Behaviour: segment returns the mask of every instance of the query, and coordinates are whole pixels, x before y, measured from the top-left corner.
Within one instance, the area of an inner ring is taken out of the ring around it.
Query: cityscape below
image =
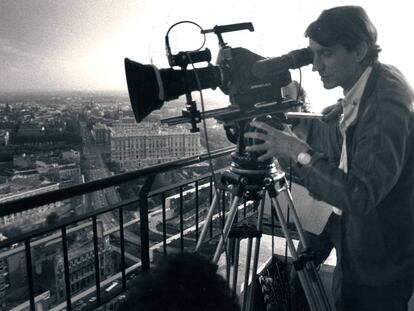
[[[110,176],[201,154],[206,152],[204,131],[192,133],[188,124],[169,126],[161,124],[160,120],[174,116],[179,116],[186,103],[180,99],[151,114],[143,123],[136,123],[127,94],[119,92],[37,92],[17,94],[7,93],[0,96],[0,203],[6,202],[87,182],[102,179]],[[10,214],[0,219],[0,240],[7,240],[33,230],[57,223],[137,196],[141,186],[138,182],[123,184],[43,206],[20,213]],[[62,310],[65,302],[65,283],[63,269],[63,259],[59,232],[53,232],[34,241],[32,252],[35,284],[37,308]],[[72,295],[78,297],[74,302],[73,310],[80,310],[97,300],[93,293],[95,283],[93,258],[92,230],[89,222],[73,225],[68,232],[69,263]],[[25,259],[24,244],[16,243],[9,248],[0,250],[0,310],[28,310],[27,289],[24,264]],[[110,211],[98,217],[98,223],[101,277],[106,280],[105,292],[109,293],[121,284],[114,276],[119,270],[120,256],[118,212]],[[139,261],[140,256],[136,246],[139,242],[139,218],[137,209],[127,209],[124,220],[130,224],[125,232],[126,256],[131,265]],[[170,174],[166,173],[156,181],[155,189],[208,172],[208,164],[201,164],[191,169],[182,169]],[[213,119],[206,120],[211,150],[231,145],[227,140],[222,126]],[[178,231],[177,194],[173,193],[166,198],[169,223],[169,235],[174,235]],[[154,198],[150,203],[150,229],[154,236],[160,236],[160,202]],[[198,196],[207,196],[209,189],[206,184],[200,184]],[[182,194],[190,200],[195,190],[188,189]],[[152,242],[155,251],[161,239],[154,238]],[[185,217],[189,220],[195,215],[190,208]],[[207,200],[203,199],[201,209],[208,209]],[[130,279],[136,274],[129,274]]]

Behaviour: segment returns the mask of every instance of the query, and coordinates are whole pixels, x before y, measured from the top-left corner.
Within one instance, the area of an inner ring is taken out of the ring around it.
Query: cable
[[[200,98],[202,113],[205,114],[205,110],[203,94],[200,79],[191,57],[190,52],[200,51],[204,47],[206,40],[206,35],[203,31],[203,28],[198,24],[192,21],[185,20],[176,23],[171,26],[166,32],[165,41],[167,55],[169,58],[171,54],[171,50],[169,42],[169,34],[171,30],[179,24],[188,23],[192,24],[196,26],[200,29],[200,33],[203,33],[203,41],[202,45],[198,49],[191,51],[187,51],[186,54],[189,60],[192,67],[193,67],[198,89],[200,94]],[[215,194],[218,199],[219,193],[217,180],[212,161],[210,146],[208,138],[208,133],[205,118],[202,118],[202,122],[205,135],[206,146],[208,157],[209,166],[211,173],[214,186]],[[222,209],[218,208],[219,219],[224,219],[224,215],[221,215],[221,210]],[[224,234],[222,229],[221,233],[224,243]],[[225,252],[227,252],[225,243],[224,248]]]
[[[209,155],[208,159],[209,161],[209,165],[212,175],[213,181],[215,185],[216,190],[217,192],[217,186],[214,169],[213,166],[211,159],[211,153],[209,144],[207,128],[205,118],[202,118],[203,130],[204,128],[205,135],[207,154]],[[191,57],[189,53],[187,53],[187,55],[190,61],[191,66],[193,67],[196,80],[199,93],[200,93],[200,100],[202,113],[203,115],[205,114],[205,110],[203,94],[201,86],[201,83],[196,69],[193,62],[192,63]]]
[[[209,166],[211,173],[213,181],[215,193],[217,200],[219,197],[219,193],[217,180],[212,161],[210,148],[209,144],[207,127],[205,118],[202,118],[202,122],[205,136],[206,146],[208,157]],[[199,77],[196,69],[189,53],[186,53],[192,67],[193,67],[196,80],[199,93],[200,93],[200,99],[202,114],[205,115],[205,110],[203,94]],[[223,240],[224,244],[223,246],[226,257],[228,257],[227,250],[227,242],[224,238],[223,228],[221,228],[221,236]],[[224,221],[224,215],[222,215],[220,207],[218,210],[219,219]]]
[[[187,23],[192,24],[198,27],[202,33],[203,28],[198,24],[192,21],[184,20],[183,20],[172,25],[167,31],[165,37],[165,42],[167,54],[171,55],[171,50],[169,42],[169,32],[176,26],[180,24]],[[200,51],[204,46],[206,41],[206,35],[207,34],[203,33],[203,42],[200,48],[188,52]]]

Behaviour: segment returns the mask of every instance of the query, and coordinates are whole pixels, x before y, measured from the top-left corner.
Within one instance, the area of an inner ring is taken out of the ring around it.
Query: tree
[[[22,235],[23,234],[23,230],[18,227],[14,227],[14,226],[4,230],[4,234],[6,237],[10,239],[15,238]]]
[[[46,219],[46,224],[48,225],[52,225],[58,223],[59,219],[59,217],[56,212],[53,212],[49,214]]]

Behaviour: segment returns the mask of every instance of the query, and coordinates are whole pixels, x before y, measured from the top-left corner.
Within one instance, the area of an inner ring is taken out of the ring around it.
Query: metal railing
[[[171,240],[178,239],[180,243],[179,248],[184,251],[185,245],[185,225],[183,199],[186,187],[190,184],[194,185],[195,202],[194,224],[190,231],[194,231],[196,241],[198,239],[200,222],[198,198],[201,181],[208,180],[211,200],[212,179],[210,172],[191,180],[179,183],[161,189],[151,190],[156,174],[175,170],[206,161],[208,157],[217,158],[229,155],[235,148],[231,147],[214,151],[209,155],[205,154],[141,169],[62,189],[52,191],[0,204],[0,217],[23,212],[45,205],[83,195],[131,181],[141,179],[145,179],[137,197],[114,204],[65,219],[58,223],[49,224],[42,227],[5,240],[0,241],[0,254],[5,249],[9,252],[13,252],[13,245],[22,245],[21,248],[25,255],[27,284],[28,290],[28,310],[36,311],[36,297],[32,248],[46,242],[44,237],[59,236],[62,248],[65,301],[61,303],[62,308],[55,307],[51,310],[74,310],[72,296],[70,268],[68,242],[68,235],[82,225],[77,224],[87,221],[92,222],[92,236],[96,298],[94,302],[95,308],[110,300],[103,297],[102,288],[119,276],[122,284],[121,290],[125,290],[127,285],[127,274],[132,270],[126,266],[126,259],[125,230],[133,223],[139,222],[140,234],[140,261],[136,266],[144,273],[150,270],[150,251],[161,248],[163,253],[167,252],[167,213],[166,201],[168,193],[177,188],[179,207],[179,232],[177,236],[171,238]],[[101,253],[100,248],[98,219],[102,214],[117,211],[119,226],[115,229],[119,230],[121,272],[109,279],[101,281]],[[149,212],[149,198],[157,196],[161,197],[162,231],[162,243],[150,246]],[[124,218],[124,209],[131,206],[139,207],[139,219],[127,223]],[[224,193],[223,195],[223,210],[224,206]]]

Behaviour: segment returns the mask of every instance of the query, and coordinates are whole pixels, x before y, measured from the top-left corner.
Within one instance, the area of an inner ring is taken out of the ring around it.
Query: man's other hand
[[[266,123],[257,121],[253,121],[249,124],[254,128],[261,130],[260,132],[249,132],[245,134],[245,137],[263,141],[264,143],[247,146],[245,150],[256,152],[265,152],[257,159],[261,162],[274,157],[278,158],[280,157],[291,158],[296,162],[297,156],[300,152],[304,152],[310,149],[310,147],[293,133],[287,125],[284,130],[280,130]]]
[[[339,120],[340,117],[342,113],[342,99],[339,99],[336,103],[327,107],[323,109],[322,114],[323,115],[321,119],[321,120],[327,123],[332,122]]]

